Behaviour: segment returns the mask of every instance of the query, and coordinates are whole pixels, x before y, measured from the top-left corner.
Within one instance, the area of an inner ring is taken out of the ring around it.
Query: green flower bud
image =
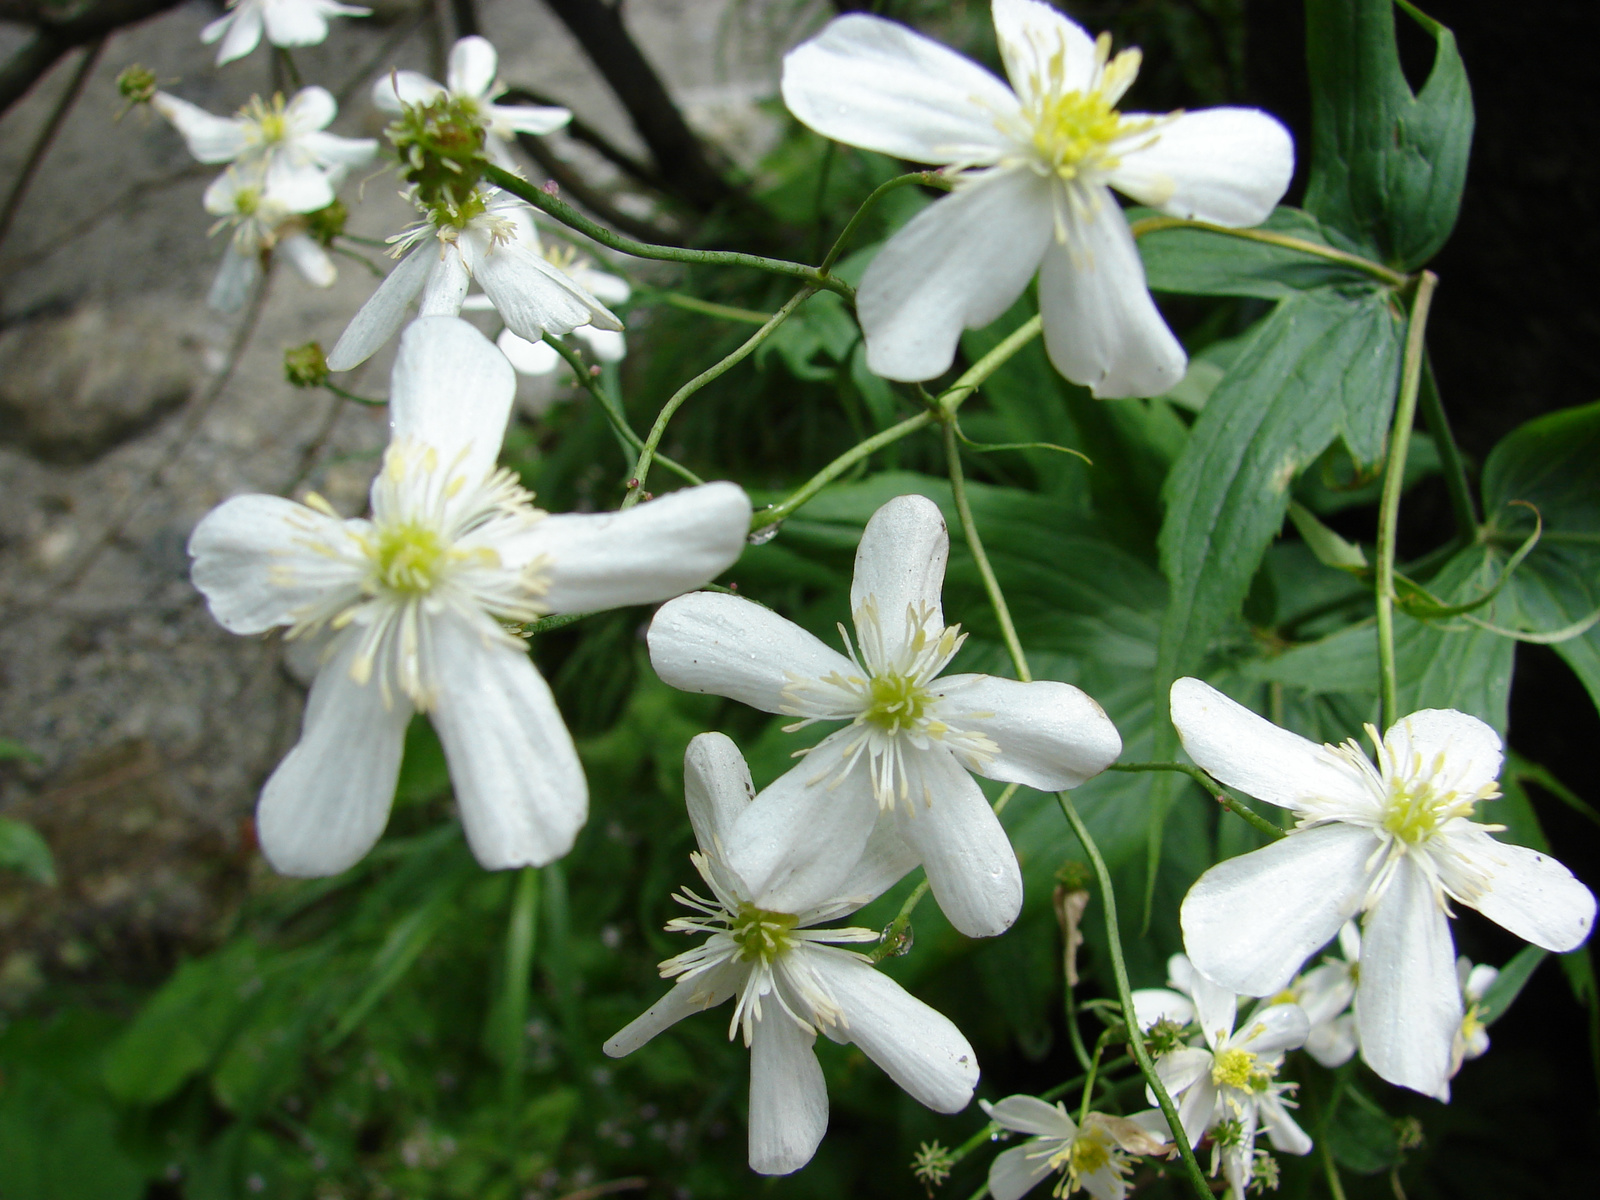
[[[332,203],[321,209],[306,215],[307,231],[312,238],[325,247],[331,246],[334,239],[343,234],[348,216],[348,208],[342,201],[335,199]]]
[[[284,360],[285,377],[290,384],[298,388],[313,388],[323,386],[330,376],[325,354],[319,343],[314,341],[286,350]]]
[[[130,104],[147,104],[152,100],[157,90],[158,82],[155,73],[136,63],[130,65],[118,74],[116,81],[119,92]]]
[[[400,160],[405,179],[414,185],[417,201],[426,209],[458,210],[467,205],[481,177],[486,126],[478,105],[471,99],[443,94],[424,104],[404,105],[400,116],[385,130]]]

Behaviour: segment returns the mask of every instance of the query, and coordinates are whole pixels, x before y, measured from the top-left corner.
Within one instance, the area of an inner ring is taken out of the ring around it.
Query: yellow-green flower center
[[[930,700],[929,693],[912,678],[893,674],[873,676],[869,686],[871,702],[862,714],[862,718],[891,733],[913,728],[923,716]]]
[[[235,194],[234,203],[236,212],[241,216],[247,217],[252,215],[259,209],[261,194],[257,188],[250,186],[240,188]]]
[[[1086,162],[1092,165],[1101,157],[1105,148],[1118,137],[1122,122],[1120,115],[1099,92],[1071,91],[1042,98],[1034,115],[1033,147],[1052,172],[1064,180],[1073,180]]]
[[[1390,792],[1382,824],[1384,830],[1408,845],[1417,845],[1431,837],[1442,824],[1455,817],[1471,815],[1472,800],[1454,791],[1440,792],[1429,778],[1396,779],[1391,780]]]
[[[1110,1160],[1110,1151],[1101,1139],[1080,1134],[1050,1160],[1049,1166],[1055,1170],[1064,1170],[1070,1180],[1074,1180],[1102,1169]]]
[[[253,97],[239,114],[247,121],[255,125],[259,139],[264,144],[269,145],[284,141],[288,133],[285,101],[281,93],[274,95],[270,102],[265,102],[259,97]]]
[[[1264,1091],[1275,1073],[1277,1068],[1261,1063],[1256,1054],[1235,1047],[1223,1051],[1215,1056],[1211,1077],[1214,1085],[1248,1091]]]
[[[730,928],[731,936],[740,948],[740,958],[746,961],[770,962],[791,947],[794,940],[790,935],[798,923],[797,915],[762,910],[745,901],[741,906]]]
[[[409,595],[419,595],[429,592],[436,586],[442,573],[441,568],[448,557],[448,548],[436,530],[421,525],[409,523],[388,526],[379,530],[373,557],[377,581],[385,589]]]

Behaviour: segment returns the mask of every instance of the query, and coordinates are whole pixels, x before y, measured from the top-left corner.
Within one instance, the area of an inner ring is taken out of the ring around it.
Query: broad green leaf
[[[1345,233],[1355,247],[1402,271],[1411,271],[1426,263],[1446,241],[1457,218],[1475,121],[1470,88],[1452,33],[1403,0],[1306,0],[1307,48],[1313,103],[1312,157],[1305,208],[1325,225]],[[1403,73],[1396,41],[1396,18],[1414,20],[1436,41],[1433,67],[1420,93],[1414,94]]]
[[[102,1097],[78,1095],[49,1073],[34,1069],[7,1073],[4,1089],[0,1089],[0,1194],[8,1200],[136,1200],[145,1195],[146,1177],[118,1143],[118,1112]]]
[[[1544,530],[1539,542],[1506,586],[1512,626],[1527,631],[1551,631],[1581,622],[1600,609],[1600,489],[1594,464],[1600,460],[1600,402],[1543,416],[1520,426],[1495,447],[1484,466],[1483,490],[1488,521],[1485,538],[1502,555],[1509,555],[1533,527],[1534,517],[1527,509],[1510,504],[1520,500],[1537,508]],[[1553,644],[1600,707],[1600,628],[1598,624],[1581,635]]]
[[[107,1054],[103,1082],[114,1097],[128,1103],[143,1105],[158,1103],[173,1095],[191,1076],[209,1067],[235,1029],[257,1002],[261,991],[257,946],[250,939],[235,941],[211,956],[184,963],[138,1014]]]
[[[48,845],[40,834],[28,824],[18,820],[0,816],[0,867],[17,871],[40,883],[53,886],[57,879],[52,855]]]
[[[1162,219],[1150,209],[1132,209],[1127,214],[1136,232],[1149,286],[1153,291],[1197,295],[1252,297],[1277,300],[1298,292],[1333,285],[1370,285],[1372,277],[1356,267],[1303,250],[1202,229],[1150,227],[1140,233],[1140,220]],[[1317,220],[1308,213],[1289,207],[1278,207],[1258,229],[1328,248],[1330,243]]]
[[[1478,1003],[1478,1016],[1484,1025],[1491,1025],[1504,1015],[1548,953],[1540,947],[1530,945],[1523,948],[1500,970],[1496,979]]]
[[[1340,1103],[1323,1136],[1329,1151],[1340,1166],[1359,1175],[1374,1175],[1400,1164],[1402,1156],[1395,1119],[1350,1083],[1340,1098]]]
[[[1342,570],[1360,572],[1369,568],[1368,560],[1359,546],[1348,541],[1320,521],[1312,512],[1292,500],[1288,510],[1290,518],[1304,541],[1321,564]]]

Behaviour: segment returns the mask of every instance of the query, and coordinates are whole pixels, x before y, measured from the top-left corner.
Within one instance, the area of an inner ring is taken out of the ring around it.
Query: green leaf
[[[1152,291],[1196,295],[1252,297],[1277,300],[1298,292],[1333,285],[1368,285],[1372,277],[1354,267],[1309,252],[1202,229],[1178,228],[1153,228],[1140,234],[1138,244]],[[1329,242],[1317,220],[1308,213],[1289,207],[1278,207],[1259,228],[1328,248]],[[1137,232],[1139,220],[1155,217],[1153,210],[1133,209],[1127,215]]]
[[[256,944],[246,939],[234,942],[211,956],[184,963],[149,1001],[107,1053],[103,1082],[114,1097],[128,1103],[145,1105],[158,1103],[173,1095],[189,1078],[210,1066],[234,1030],[258,1000],[260,989]]]
[[[1339,1166],[1360,1175],[1373,1175],[1400,1165],[1402,1156],[1395,1120],[1353,1085],[1348,1085],[1339,1105],[1324,1134],[1327,1148]]]
[[[21,743],[9,738],[0,738],[0,761],[20,759],[35,762],[42,761],[41,756],[37,753]]]
[[[1595,487],[1595,462],[1600,459],[1600,402],[1553,413],[1524,424],[1499,443],[1490,454],[1484,468],[1483,492],[1489,519],[1483,536],[1499,555],[1509,555],[1534,527],[1534,515],[1511,502],[1519,500],[1536,508],[1544,529],[1539,543],[1506,586],[1508,603],[1496,623],[1530,631],[1556,630],[1584,620],[1600,608],[1600,488]],[[1600,625],[1553,646],[1584,684],[1600,708]]]
[[[1355,247],[1402,271],[1411,271],[1427,262],[1447,240],[1456,220],[1465,179],[1474,121],[1470,88],[1452,33],[1402,0],[1307,0],[1307,46],[1313,104],[1312,158],[1305,208],[1325,225],[1345,233]],[[1414,95],[1403,73],[1396,42],[1396,5],[1434,39],[1437,52],[1422,92]]]
[[[40,834],[28,824],[12,818],[0,817],[0,867],[15,870],[40,883],[53,886],[57,881],[53,858],[48,845]]]
[[[1478,1003],[1478,1017],[1485,1026],[1492,1025],[1508,1010],[1548,952],[1540,947],[1530,945],[1523,948],[1500,970],[1496,979]]]
[[[1291,520],[1303,539],[1319,561],[1327,566],[1354,572],[1364,572],[1369,565],[1365,555],[1359,546],[1349,542],[1323,523],[1309,510],[1294,501],[1290,501],[1288,511]]]
[[[23,1071],[9,1073],[0,1096],[0,1194],[8,1200],[137,1200],[145,1194],[144,1174],[118,1144],[118,1113],[102,1098],[78,1096],[47,1073]]]

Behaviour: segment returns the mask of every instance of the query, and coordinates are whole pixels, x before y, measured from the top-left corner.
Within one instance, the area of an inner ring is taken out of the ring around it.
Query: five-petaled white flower
[[[886,826],[924,866],[935,897],[955,928],[970,936],[993,936],[1008,927],[1021,909],[1022,883],[1016,856],[999,821],[969,772],[1050,792],[1077,786],[1116,760],[1121,738],[1103,710],[1077,687],[1050,681],[1025,683],[976,673],[938,678],[964,640],[958,628],[944,625],[940,596],[950,541],[939,507],[923,496],[906,495],[887,502],[868,522],[857,551],[851,597],[856,644],[839,625],[848,657],[759,604],[724,594],[694,593],[661,608],[647,634],[652,662],[662,679],[683,690],[727,696],[769,712],[799,716],[795,729],[823,720],[849,722],[812,749],[797,770],[814,783],[774,818],[793,827],[774,844],[792,845],[809,837],[832,844],[835,869],[843,874],[876,825]],[[749,862],[737,864],[748,874],[762,871]]]
[[[496,78],[498,58],[492,43],[475,34],[458,40],[450,53],[445,86],[415,71],[397,70],[376,80],[371,91],[374,106],[386,112],[401,113],[403,105],[426,104],[442,96],[456,104],[467,104],[484,123],[486,153],[492,161],[509,169],[515,165],[507,144],[518,132],[544,136],[561,128],[571,120],[571,112],[563,107],[495,104],[492,100],[507,89]]]
[[[601,301],[545,258],[540,248],[530,207],[495,188],[479,187],[463,209],[443,217],[436,213],[394,240],[398,255],[413,246],[350,322],[327,358],[330,370],[348,370],[366,360],[403,325],[410,303],[419,297],[422,315],[456,315],[462,310],[470,284],[475,280],[512,333],[535,342],[546,332],[563,334],[583,325],[619,331],[623,324]]]
[[[1468,958],[1462,956],[1457,959],[1456,968],[1464,1009],[1463,1017],[1452,1044],[1450,1074],[1453,1079],[1465,1061],[1478,1058],[1488,1051],[1490,1044],[1482,1005],[1485,995],[1498,979],[1500,973],[1497,968],[1484,964],[1473,965]]]
[[[1423,710],[1398,720],[1381,739],[1367,726],[1379,759],[1375,767],[1355,742],[1324,747],[1276,726],[1198,680],[1181,678],[1172,687],[1172,718],[1192,759],[1220,781],[1299,814],[1292,834],[1262,849],[1213,866],[1198,880],[1182,904],[1181,919],[1187,951],[1204,976],[1247,995],[1270,995],[1283,988],[1302,961],[1358,913],[1364,914],[1355,1005],[1360,1048],[1364,1060],[1387,1081],[1442,1098],[1463,1012],[1447,915],[1450,899],[1470,906],[1516,935],[1552,951],[1572,950],[1589,935],[1596,899],[1563,865],[1532,849],[1500,842],[1472,818],[1476,803],[1493,798],[1502,756],[1500,738],[1483,721],[1453,710]]]
[[[230,0],[228,13],[206,25],[200,35],[204,44],[221,42],[216,63],[220,66],[249,54],[257,47],[264,31],[271,45],[285,48],[321,44],[328,35],[328,18],[334,16],[369,16],[372,9],[338,3],[333,0]]]
[[[865,956],[828,944],[876,942],[878,934],[864,928],[814,928],[855,911],[896,882],[906,870],[889,855],[862,855],[851,874],[822,889],[800,846],[786,856],[797,869],[765,884],[752,883],[732,866],[729,858],[745,840],[769,836],[768,823],[752,803],[753,786],[743,758],[729,738],[712,732],[694,738],[684,759],[687,808],[700,851],[691,858],[712,895],[705,898],[686,888],[676,898],[698,915],[669,922],[668,931],[710,934],[706,942],[661,964],[661,976],[678,980],[670,993],[604,1044],[605,1054],[620,1058],[685,1017],[736,997],[728,1037],[740,1031],[750,1052],[749,1163],[762,1174],[788,1174],[808,1163],[828,1126],[828,1097],[813,1047],[818,1032],[841,1044],[854,1044],[914,1098],[938,1112],[955,1113],[967,1105],[980,1073],[971,1046],[951,1022],[874,968]],[[768,790],[794,790],[794,781],[781,780]]]
[[[382,833],[395,787],[405,731],[413,710],[428,712],[443,744],[468,839],[479,861],[489,869],[550,862],[568,851],[587,814],[587,788],[569,733],[523,642],[501,622],[653,602],[702,584],[734,562],[743,547],[750,502],[738,486],[721,482],[681,491],[625,512],[550,516],[534,508],[512,473],[495,465],[515,389],[513,369],[486,338],[458,318],[420,318],[402,337],[389,398],[394,435],[372,489],[371,518],[343,521],[317,497],[308,506],[275,496],[245,495],[229,500],[201,521],[190,540],[194,581],[223,627],[244,635],[287,626],[290,635],[328,638],[307,705],[301,739],[265,784],[258,809],[258,833],[266,856],[282,873],[304,876],[336,874],[363,856]]]
[[[306,220],[266,193],[258,171],[247,174],[231,166],[208,187],[203,200],[206,211],[219,218],[212,232],[231,227],[229,243],[208,298],[209,306],[227,313],[241,308],[261,278],[264,258],[280,251],[314,287],[329,288],[336,279],[336,268],[324,247],[307,232]]]
[[[1091,1111],[1080,1127],[1059,1102],[1053,1105],[1028,1095],[1013,1095],[993,1104],[980,1102],[992,1120],[1010,1130],[1033,1135],[1028,1143],[1003,1151],[991,1164],[987,1179],[993,1200],[1017,1200],[1058,1170],[1063,1177],[1051,1194],[1066,1197],[1081,1188],[1096,1200],[1122,1200],[1127,1191],[1128,1155],[1159,1155],[1170,1149],[1165,1122],[1159,1110],[1137,1114],[1132,1119]]]
[[[327,90],[314,86],[302,89],[286,104],[280,93],[267,102],[255,97],[233,117],[218,117],[165,92],[157,92],[150,103],[173,124],[198,162],[212,164],[235,162],[241,167],[262,170],[261,189],[290,211],[304,213],[324,208],[334,201],[336,187],[348,169],[368,163],[377,153],[376,140],[344,138],[324,131],[337,113],[337,103]]]
[[[1146,1029],[1161,1017],[1181,1025],[1194,1021],[1204,1041],[1160,1054],[1155,1061],[1157,1077],[1177,1104],[1182,1127],[1194,1147],[1210,1132],[1234,1200],[1242,1200],[1254,1172],[1255,1138],[1263,1126],[1274,1149],[1298,1155],[1308,1154],[1313,1143],[1287,1112],[1294,1102],[1284,1097],[1297,1086],[1276,1080],[1285,1052],[1303,1045],[1310,1028],[1306,1014],[1294,1003],[1261,1004],[1236,1031],[1238,996],[1206,979],[1182,953],[1168,961],[1169,985],[1178,990],[1142,989],[1133,994],[1137,1023]]]
[[[1292,175],[1293,151],[1288,132],[1274,119],[1254,109],[1224,108],[1162,115],[1119,112],[1115,107],[1137,74],[1141,56],[1134,49],[1109,57],[1109,34],[1096,39],[1038,0],[993,0],[993,20],[1010,86],[977,64],[903,26],[871,15],[844,15],[785,57],[782,85],[784,102],[803,123],[829,138],[912,161],[940,164],[954,176],[954,194],[936,201],[888,241],[864,276],[856,298],[871,370],[894,380],[926,380],[948,369],[962,329],[983,326],[1007,311],[1037,269],[1045,345],[1059,372],[1105,398],[1163,393],[1180,380],[1187,359],[1150,298],[1135,242],[1110,186],[1167,214],[1230,226],[1258,225],[1272,211]]]
[[[542,245],[534,225],[519,225],[519,232],[526,231],[522,240],[581,288],[607,305],[625,304],[631,296],[631,287],[625,279],[597,269],[589,260],[565,245]],[[543,376],[555,372],[565,361],[546,339],[531,341],[506,328],[501,331],[496,342],[518,373],[529,376]],[[620,331],[587,323],[570,330],[600,363],[619,362],[626,354],[626,336]],[[491,311],[495,304],[485,294],[468,295],[462,305],[463,311]]]

